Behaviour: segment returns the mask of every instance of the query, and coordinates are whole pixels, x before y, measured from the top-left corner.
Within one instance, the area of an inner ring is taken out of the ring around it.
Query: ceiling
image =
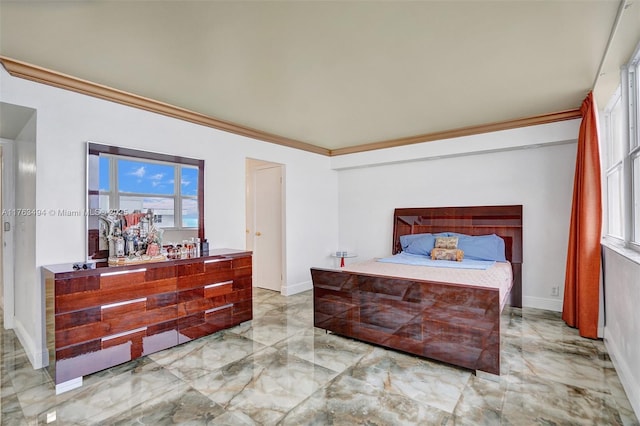
[[[592,88],[600,104],[605,103],[618,84],[619,65],[628,60],[640,38],[640,2],[538,0],[482,1],[227,1],[0,1],[0,55],[12,58],[237,124],[333,150],[377,142],[575,109]]]

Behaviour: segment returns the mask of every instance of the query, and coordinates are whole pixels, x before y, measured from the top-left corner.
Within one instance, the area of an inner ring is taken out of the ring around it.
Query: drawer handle
[[[101,338],[101,341],[106,341],[132,334],[147,330],[147,326],[119,333],[105,337]]]
[[[206,314],[222,310],[233,307],[233,303],[232,303],[230,304],[229,304],[214,308],[207,310],[204,313]]]
[[[144,297],[146,298],[141,298],[119,302],[111,304],[103,305],[102,304],[101,309],[107,309],[125,305],[130,304],[141,302],[146,302],[148,298]]]
[[[205,259],[204,264],[212,263],[215,263],[229,260],[225,258],[221,258],[219,259],[212,259],[206,260]]]
[[[234,283],[233,282],[232,280],[228,281],[218,283],[212,284],[210,284],[203,287],[206,289],[208,289],[213,288],[230,284]]]
[[[120,271],[101,273],[100,276],[103,277],[119,275],[127,274],[131,273],[146,272],[147,268],[139,268],[141,269],[130,270]]]

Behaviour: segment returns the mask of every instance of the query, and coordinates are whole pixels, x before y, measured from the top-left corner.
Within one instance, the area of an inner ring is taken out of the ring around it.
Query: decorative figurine
[[[156,227],[153,222],[155,216],[151,210],[144,213],[137,211],[130,214],[120,211],[99,215],[104,224],[102,228],[104,231],[103,236],[109,245],[109,263],[116,265],[162,260],[168,258],[161,251],[163,230]]]

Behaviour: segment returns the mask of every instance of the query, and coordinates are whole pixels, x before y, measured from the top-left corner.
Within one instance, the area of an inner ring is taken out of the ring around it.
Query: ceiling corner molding
[[[580,108],[505,121],[436,132],[401,138],[382,141],[349,147],[331,150],[330,155],[336,156],[363,152],[407,145],[468,136],[485,133],[494,132],[524,127],[551,123],[581,118]]]
[[[337,156],[427,142],[473,135],[575,119],[581,117],[580,108],[530,117],[418,135],[370,143],[331,150],[311,144],[221,120],[199,113],[158,101],[64,74],[4,56],[0,55],[0,62],[12,76],[68,90],[109,101],[201,125],[223,131],[255,139],[326,156]]]
[[[330,155],[330,150],[307,143],[236,124],[161,102],[71,76],[0,55],[0,62],[9,73],[13,76],[68,90],[159,114],[243,136],[284,146],[324,155]]]

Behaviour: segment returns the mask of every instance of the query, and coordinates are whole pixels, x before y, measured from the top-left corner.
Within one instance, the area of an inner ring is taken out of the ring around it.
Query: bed
[[[420,274],[389,273],[387,267],[376,261],[359,262],[340,269],[311,268],[314,306],[314,326],[337,334],[447,363],[469,369],[494,375],[500,375],[500,317],[503,306],[521,307],[522,283],[522,206],[518,205],[496,206],[402,208],[394,210],[392,254],[397,256],[402,250],[402,236],[429,233],[433,234],[448,233],[475,236],[494,234],[503,239],[506,262],[496,262],[507,268],[510,276],[507,287],[490,284],[471,284],[457,278],[451,283],[441,272],[434,278],[426,278]],[[407,269],[416,270],[424,267],[410,265]]]

